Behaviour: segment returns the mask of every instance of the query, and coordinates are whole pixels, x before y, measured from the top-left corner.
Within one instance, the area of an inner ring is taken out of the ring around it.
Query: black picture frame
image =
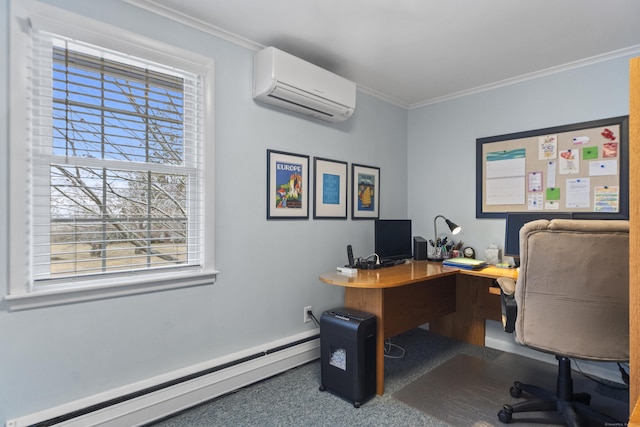
[[[347,195],[348,183],[348,163],[343,161],[329,159],[318,157],[314,157],[314,194],[313,219],[346,219],[347,215],[348,193]]]
[[[277,219],[309,219],[309,182],[310,176],[308,155],[299,154],[267,149],[267,197],[266,216],[268,220]]]
[[[379,219],[380,194],[380,168],[375,166],[370,166],[359,164],[352,164],[351,191],[352,219]]]

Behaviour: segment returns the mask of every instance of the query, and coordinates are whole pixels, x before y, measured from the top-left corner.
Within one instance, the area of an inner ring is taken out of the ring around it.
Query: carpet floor
[[[509,354],[494,349],[476,346],[437,335],[421,329],[416,329],[394,337],[385,360],[385,395],[376,395],[357,409],[348,401],[331,391],[319,392],[321,369],[320,361],[312,362],[148,425],[156,427],[257,426],[263,427],[316,426],[352,427],[393,426],[437,427],[458,426],[470,427],[503,426],[497,419],[497,411],[510,400],[509,387],[514,379],[527,379],[513,361]],[[538,361],[545,367],[552,384],[555,377],[555,366]],[[492,371],[501,371],[505,383],[498,381]],[[628,390],[625,403],[623,391],[622,405],[628,410]],[[526,367],[530,358],[523,361],[516,361]],[[541,375],[539,370],[533,376]]]
[[[514,354],[504,353],[494,360],[488,361],[466,355],[458,355],[432,370],[394,394],[394,398],[421,411],[446,422],[450,425],[463,427],[498,426],[505,425],[497,420],[497,413],[505,403],[512,404],[526,399],[526,392],[519,398],[512,398],[508,392],[514,380],[537,385],[549,390],[555,390],[556,366]],[[581,375],[574,374],[574,392],[588,392],[592,396],[591,407],[621,420],[627,420],[629,411],[628,399],[624,401],[624,393],[611,393],[611,388],[607,387],[608,395],[603,395],[601,391],[603,386]],[[523,427],[554,423],[554,419],[547,413],[514,413],[513,420],[521,419],[516,425]]]

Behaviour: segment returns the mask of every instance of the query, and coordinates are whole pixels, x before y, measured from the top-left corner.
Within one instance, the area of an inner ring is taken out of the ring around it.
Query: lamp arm
[[[436,221],[439,217],[445,219],[447,219],[442,215],[437,215],[434,219],[434,245],[436,241],[437,243],[437,230]]]

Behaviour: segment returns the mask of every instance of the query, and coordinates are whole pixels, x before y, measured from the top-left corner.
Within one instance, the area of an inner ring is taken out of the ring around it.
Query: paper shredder
[[[376,319],[374,315],[353,309],[341,307],[325,311],[322,315],[320,321],[321,361],[321,391],[329,390],[349,400],[357,408],[376,393]]]

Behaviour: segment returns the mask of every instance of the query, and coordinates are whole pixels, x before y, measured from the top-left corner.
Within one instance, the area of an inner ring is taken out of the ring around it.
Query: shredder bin
[[[321,361],[321,391],[329,390],[351,401],[356,408],[376,394],[376,319],[374,315],[356,310],[342,307],[325,311],[322,315],[320,321]]]

